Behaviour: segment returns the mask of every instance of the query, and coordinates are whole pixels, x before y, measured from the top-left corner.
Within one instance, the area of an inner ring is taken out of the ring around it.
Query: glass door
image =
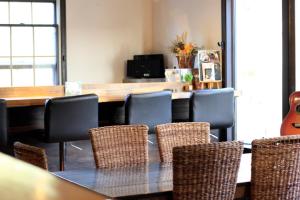
[[[234,50],[235,65],[234,69],[235,73],[235,85],[240,94],[236,101],[236,131],[237,139],[249,142],[254,139],[265,137],[280,136],[280,127],[282,120],[282,0],[235,0],[234,13],[234,19],[235,23],[234,32],[234,41],[235,45]]]

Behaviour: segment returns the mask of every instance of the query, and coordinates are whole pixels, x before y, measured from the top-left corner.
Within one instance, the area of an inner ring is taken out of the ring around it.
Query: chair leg
[[[60,161],[59,163],[60,167],[60,171],[64,171],[64,167],[65,155],[65,144],[64,142],[60,142],[59,145],[59,161]]]
[[[228,141],[227,129],[225,128],[221,128],[223,129],[219,129],[219,142],[223,142]]]

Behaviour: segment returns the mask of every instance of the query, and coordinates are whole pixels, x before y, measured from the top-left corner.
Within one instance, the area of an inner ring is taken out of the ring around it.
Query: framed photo
[[[215,80],[217,80],[221,81],[222,79],[222,71],[220,63],[214,63],[215,78]]]
[[[202,67],[203,81],[214,81],[215,79],[215,64],[213,63],[202,63]]]
[[[199,70],[199,80],[202,81],[221,81],[222,79],[222,64],[221,51],[217,50],[200,50],[199,52],[198,50],[197,61],[197,65],[196,65]]]

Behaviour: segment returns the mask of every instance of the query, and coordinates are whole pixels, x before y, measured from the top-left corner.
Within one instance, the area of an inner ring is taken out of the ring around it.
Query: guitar
[[[290,109],[288,113],[285,117],[281,125],[281,131],[280,129],[281,136],[292,135],[299,135],[300,133],[300,91],[299,91],[291,94],[289,98]]]

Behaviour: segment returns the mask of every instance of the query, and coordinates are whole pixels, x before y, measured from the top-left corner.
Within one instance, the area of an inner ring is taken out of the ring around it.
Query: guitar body
[[[299,91],[291,94],[289,98],[290,109],[288,113],[285,117],[282,123],[280,132],[281,134],[281,136],[292,135],[300,135],[300,109],[299,111],[300,103],[300,93]]]

